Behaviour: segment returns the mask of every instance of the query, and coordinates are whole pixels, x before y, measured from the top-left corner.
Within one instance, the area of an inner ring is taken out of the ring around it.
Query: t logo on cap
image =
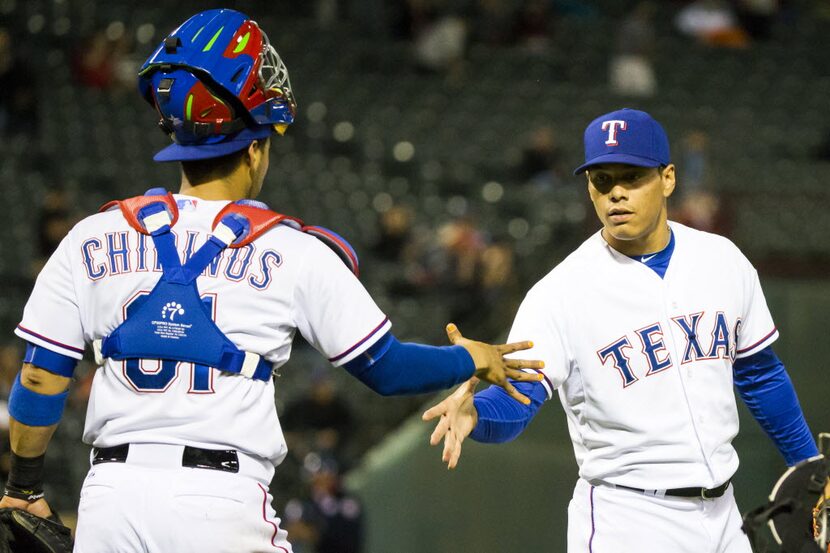
[[[581,174],[593,165],[612,164],[620,164],[647,167],[666,166],[670,164],[670,152],[668,138],[661,125],[646,112],[627,108],[604,114],[596,118],[586,127],[584,135],[585,162],[574,171],[575,175]],[[620,139],[620,132],[625,132],[624,140]]]
[[[617,140],[617,130],[624,131],[628,128],[625,120],[609,120],[602,123],[601,129],[604,131],[608,131],[608,137],[604,144],[611,146],[616,146],[619,144]]]

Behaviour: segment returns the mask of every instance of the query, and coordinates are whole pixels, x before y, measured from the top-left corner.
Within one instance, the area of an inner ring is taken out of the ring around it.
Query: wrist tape
[[[35,457],[22,457],[12,452],[10,458],[10,470],[4,494],[6,496],[31,502],[43,497],[43,477],[45,454]]]

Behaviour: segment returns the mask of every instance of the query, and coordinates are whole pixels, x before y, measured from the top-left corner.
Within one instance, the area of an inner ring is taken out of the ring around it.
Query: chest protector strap
[[[207,307],[201,300],[196,280],[206,267],[227,247],[238,248],[251,242],[286,217],[268,210],[248,205],[230,204],[215,218],[213,231],[204,245],[182,266],[171,230],[179,215],[176,203],[171,194],[160,195],[151,190],[153,194],[108,204],[104,209],[117,205],[134,230],[152,237],[162,268],[162,277],[150,293],[135,300],[128,318],[96,346],[96,357],[119,359],[160,359],[196,363],[266,382],[272,375],[272,365],[255,353],[241,351],[215,324]]]
[[[284,224],[317,237],[333,249],[354,274],[359,275],[358,258],[348,242],[335,233],[325,228],[305,225],[301,220],[273,212],[260,202],[246,200],[230,203],[218,213],[213,223],[213,231],[203,246],[193,254],[185,264],[181,264],[171,229],[178,219],[178,207],[172,195],[162,189],[152,189],[143,196],[107,203],[101,210],[119,208],[131,227],[141,233],[152,237],[162,269],[162,276],[151,292],[134,300],[129,317],[109,335],[94,342],[96,361],[101,365],[103,358],[124,359],[159,359],[202,364],[226,372],[266,381],[272,377],[272,366],[257,354],[240,350],[215,324],[207,307],[201,300],[196,281],[208,265],[227,248],[245,247],[277,224]]]

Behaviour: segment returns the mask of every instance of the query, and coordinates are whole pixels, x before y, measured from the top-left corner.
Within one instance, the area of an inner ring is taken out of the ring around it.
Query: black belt
[[[181,466],[186,467],[216,470],[235,473],[239,473],[239,462],[236,450],[213,450],[184,446]],[[122,445],[105,448],[93,448],[93,465],[110,462],[123,463],[127,460],[129,449],[129,444]]]
[[[706,499],[711,499],[718,498],[724,495],[731,481],[731,478],[721,485],[711,489],[698,487],[694,487],[670,489],[665,490],[665,496],[680,497],[690,497]],[[651,490],[647,490],[619,485],[615,487],[639,492],[648,495],[654,495]]]

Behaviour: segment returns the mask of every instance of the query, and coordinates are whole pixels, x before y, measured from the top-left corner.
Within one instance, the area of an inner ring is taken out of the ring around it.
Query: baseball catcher
[[[20,509],[12,508],[1,508],[0,516],[0,553],[71,553],[73,546],[70,530],[62,524],[59,518],[54,514],[48,519],[40,517]]]
[[[768,503],[749,512],[744,518],[744,530],[755,548],[759,547],[758,529],[764,524],[768,524],[775,542],[780,546],[781,553],[830,553],[830,528],[828,528],[828,514],[830,504],[830,433],[821,433],[819,437],[820,454],[790,467],[777,481],[769,497]]]

